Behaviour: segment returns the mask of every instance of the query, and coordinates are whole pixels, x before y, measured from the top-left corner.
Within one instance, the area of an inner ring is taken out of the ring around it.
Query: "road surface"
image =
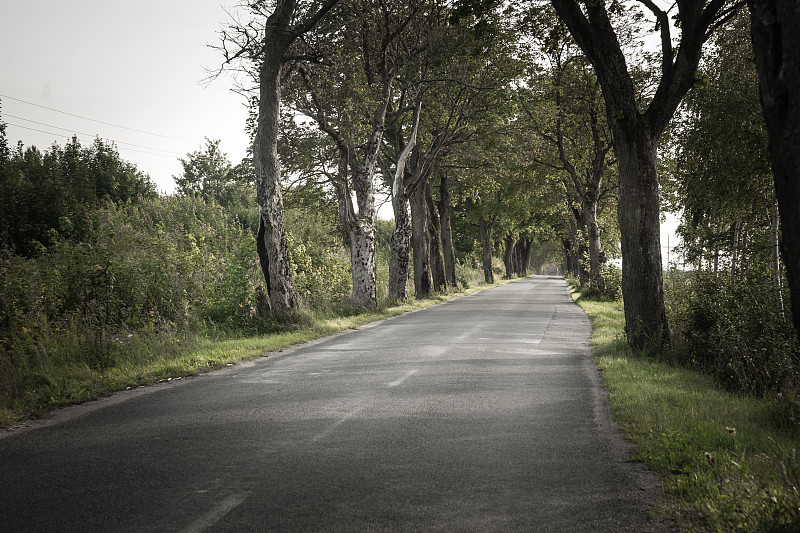
[[[111,398],[61,411],[28,429],[2,433],[0,440],[0,531],[180,531],[473,531],[636,532],[669,530],[669,524],[644,510],[659,496],[655,479],[638,464],[626,460],[631,452],[610,418],[589,347],[590,326],[587,317],[570,299],[562,278],[533,277],[368,326],[212,374],[117,394]]]

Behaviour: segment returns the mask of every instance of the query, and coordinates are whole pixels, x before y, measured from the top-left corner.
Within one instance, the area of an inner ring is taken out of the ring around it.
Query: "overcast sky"
[[[233,164],[245,157],[248,140],[244,129],[247,111],[243,97],[230,91],[234,83],[227,74],[206,85],[207,70],[220,66],[222,57],[207,45],[219,43],[218,32],[236,0],[4,0],[0,20],[0,99],[10,144],[34,145],[43,150],[55,143],[62,145],[75,133],[86,146],[97,136],[115,141],[122,158],[133,163],[152,178],[161,192],[173,192],[173,177],[182,171],[178,158],[201,147],[205,137],[221,140],[221,147]],[[665,252],[668,234],[673,247],[676,243],[674,217],[669,217],[666,227],[662,227],[662,248]],[[391,209],[382,211],[380,215],[391,218]]]
[[[160,191],[173,191],[172,177],[182,170],[177,158],[201,147],[205,137],[221,140],[221,146],[234,164],[244,158],[248,139],[243,129],[247,113],[242,96],[231,92],[231,77],[220,77],[207,86],[200,82],[206,77],[206,69],[220,66],[221,56],[206,45],[218,43],[217,31],[227,19],[225,9],[233,5],[235,0],[28,0],[3,2],[0,24],[0,99],[10,145],[21,141],[44,150],[55,142],[62,145],[76,132],[82,144],[90,145],[95,136],[116,141],[121,156],[151,176]]]

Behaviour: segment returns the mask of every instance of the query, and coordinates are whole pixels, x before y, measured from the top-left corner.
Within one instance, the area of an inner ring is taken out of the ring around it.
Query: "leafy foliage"
[[[787,302],[776,303],[770,273],[751,269],[743,280],[731,287],[728,280],[707,272],[673,272],[668,276],[665,289],[668,311],[673,322],[673,343],[672,356],[676,362],[715,376],[726,388],[758,395],[795,394],[800,384],[800,348],[795,339],[793,326],[783,309]]]
[[[115,146],[97,138],[91,146],[84,148],[74,136],[64,147],[55,145],[43,153],[34,147],[25,148],[20,144],[10,153],[5,149],[0,168],[0,246],[28,256],[37,253],[42,245],[50,245],[50,230],[57,230],[63,235],[68,227],[73,236],[89,231],[87,213],[93,207],[108,201],[120,204],[156,197],[156,191],[153,182],[133,165],[121,159]]]

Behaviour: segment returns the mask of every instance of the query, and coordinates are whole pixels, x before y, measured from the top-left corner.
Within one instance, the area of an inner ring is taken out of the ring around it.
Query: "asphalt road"
[[[34,531],[480,531],[644,532],[669,530],[669,524],[644,510],[658,495],[657,481],[638,464],[626,460],[631,452],[611,420],[590,351],[588,318],[570,299],[561,278],[533,277],[398,317],[208,375],[118,394],[112,398],[61,411],[28,429],[5,432],[0,439],[0,531]]]

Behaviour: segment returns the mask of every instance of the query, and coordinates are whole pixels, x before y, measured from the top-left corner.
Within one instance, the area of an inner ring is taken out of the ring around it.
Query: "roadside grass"
[[[412,298],[404,302],[382,302],[377,309],[353,308],[303,309],[291,314],[270,317],[266,333],[242,333],[238,336],[222,335],[218,338],[201,337],[196,335],[154,334],[123,334],[108,342],[107,362],[103,365],[78,364],[59,361],[56,356],[47,357],[46,364],[39,364],[35,370],[26,373],[23,392],[12,397],[0,397],[0,428],[12,427],[30,418],[39,417],[52,409],[96,399],[127,388],[144,386],[166,380],[184,378],[268,355],[282,349],[412,311],[504,284],[512,280],[501,280],[493,284],[473,284],[471,288],[439,294],[427,299],[417,300]],[[68,337],[61,342],[70,342]]]
[[[590,317],[593,326],[592,343],[616,422],[638,449],[634,460],[640,460],[660,477],[665,497],[655,511],[674,518],[683,531],[714,532],[800,532],[800,466],[796,449],[800,443],[800,427],[797,420],[787,419],[787,413],[769,401],[725,392],[709,377],[663,363],[629,349],[624,340],[624,316],[621,302],[600,301],[585,298],[573,288],[573,296]]]

